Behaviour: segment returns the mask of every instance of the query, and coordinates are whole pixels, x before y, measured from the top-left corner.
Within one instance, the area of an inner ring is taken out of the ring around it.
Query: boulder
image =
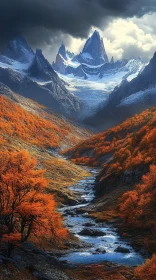
[[[101,248],[97,248],[99,249],[96,249],[95,254],[105,254],[106,252],[106,250]]]
[[[90,222],[86,222],[88,223],[84,223],[83,226],[87,227],[91,227],[96,225]]]
[[[79,235],[88,236],[98,237],[99,236],[104,236],[105,234],[105,233],[99,230],[95,230],[86,228],[82,230],[79,234]]]
[[[129,249],[124,247],[118,246],[115,250],[115,252],[124,253],[130,253],[130,250]]]

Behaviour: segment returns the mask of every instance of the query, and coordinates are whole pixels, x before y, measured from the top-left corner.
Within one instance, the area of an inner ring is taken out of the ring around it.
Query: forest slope
[[[0,150],[18,151],[22,150],[26,150],[33,156],[37,157],[39,167],[46,170],[46,175],[49,179],[49,190],[59,195],[56,198],[66,199],[72,202],[72,196],[70,191],[65,187],[80,179],[88,173],[82,169],[82,168],[65,159],[58,156],[57,151],[62,148],[71,147],[83,139],[86,139],[90,134],[90,132],[71,123],[48,110],[46,107],[40,105],[33,101],[20,96],[12,92],[5,96],[0,94]]]
[[[95,190],[97,199],[96,203],[97,211],[92,211],[92,215],[101,220],[108,220],[114,217],[121,217],[123,224],[122,232],[134,232],[137,237],[137,244],[145,250],[151,253],[156,252],[156,241],[155,237],[156,233],[156,226],[155,222],[156,218],[156,210],[155,206],[156,194],[155,190],[156,182],[156,107],[145,111],[129,119],[120,125],[113,128],[103,133],[98,134],[67,151],[73,162],[83,165],[100,166],[101,170],[96,180]]]

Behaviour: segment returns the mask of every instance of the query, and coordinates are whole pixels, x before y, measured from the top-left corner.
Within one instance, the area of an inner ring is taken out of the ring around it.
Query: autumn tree
[[[133,228],[138,228],[139,230],[143,230],[148,231],[150,237],[146,245],[147,246],[149,251],[154,252],[155,252],[156,248],[156,192],[156,165],[151,165],[148,173],[142,177],[142,183],[137,185],[133,191],[129,191],[123,194],[123,195],[121,199],[120,210],[120,215],[123,220],[124,224],[128,227]]]
[[[152,280],[156,279],[156,255],[153,255],[153,257],[151,259],[147,260],[145,264],[136,268],[135,271],[135,273],[136,279],[141,280]]]
[[[45,193],[45,187],[47,186],[47,182],[43,175],[43,170],[36,169],[36,160],[30,157],[28,153],[24,151],[18,152],[10,152],[6,151],[4,152],[0,152],[0,234],[1,240],[8,243],[9,253],[14,245],[27,241],[30,237],[34,237],[38,238],[44,236],[48,238],[52,238],[54,240],[65,237],[67,233],[62,224],[62,220],[60,215],[56,210],[56,205],[53,196]]]

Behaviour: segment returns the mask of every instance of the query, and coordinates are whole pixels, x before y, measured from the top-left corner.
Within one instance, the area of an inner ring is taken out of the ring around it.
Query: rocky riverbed
[[[93,169],[89,169],[92,175],[86,178],[75,185],[70,187],[70,190],[79,194],[80,199],[80,203],[76,205],[72,206],[64,206],[60,210],[65,218],[65,223],[67,227],[75,236],[77,238],[85,245],[79,249],[75,249],[71,250],[67,253],[60,257],[60,261],[65,262],[69,265],[94,264],[99,264],[105,261],[111,262],[115,264],[121,265],[134,266],[140,265],[144,262],[144,258],[137,252],[136,252],[128,242],[123,240],[119,235],[117,230],[114,225],[106,223],[98,223],[92,218],[88,216],[87,210],[90,206],[94,197],[94,189],[95,177],[98,171],[99,170]]]

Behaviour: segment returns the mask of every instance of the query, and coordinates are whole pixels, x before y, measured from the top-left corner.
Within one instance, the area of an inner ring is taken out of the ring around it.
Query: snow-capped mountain
[[[65,45],[64,46],[63,42],[60,48],[58,53],[62,56],[64,60],[67,60],[67,57]]]
[[[99,32],[95,30],[91,37],[87,40],[81,53],[77,56],[76,55],[77,60],[81,63],[85,63],[90,65],[94,65],[96,66],[101,64],[108,63],[108,57],[105,49],[103,40],[100,36]]]
[[[67,50],[63,43],[60,47],[55,61],[52,66],[59,75],[61,79],[65,81],[67,86],[69,90],[73,92],[75,96],[79,98],[79,99],[83,105],[83,110],[81,113],[81,119],[82,119],[95,113],[99,106],[105,102],[108,98],[110,93],[113,91],[116,86],[120,85],[121,82],[126,79],[130,81],[138,75],[144,68],[144,64],[140,58],[123,59],[119,61],[115,61],[113,57],[109,61],[104,45],[103,40],[100,36],[99,32],[95,31],[92,35],[86,42],[80,54],[75,55]]]
[[[24,38],[19,37],[14,40],[9,42],[8,47],[0,56],[0,82],[8,86],[11,90],[24,96],[33,99],[38,102],[51,108],[60,113],[70,117],[76,116],[80,109],[80,103],[78,99],[71,93],[66,89],[64,81],[60,79],[56,72],[53,69],[50,63],[44,57],[41,50],[37,49],[35,53],[33,51],[26,42]]]
[[[15,60],[15,61],[24,62],[29,62],[33,59],[34,55],[34,53],[30,46],[27,43],[25,39],[21,36],[13,40],[8,42],[8,46],[7,49],[2,52],[2,56],[5,58],[9,58]]]
[[[36,49],[36,52],[32,62],[28,70],[29,75],[35,78],[40,79],[47,81],[48,81],[52,80],[55,75],[56,77],[56,74],[53,69],[51,65],[45,57],[44,57],[41,49]]]
[[[62,44],[57,54],[55,64],[53,61],[53,66],[54,70],[61,74],[78,78],[87,80],[101,80],[107,76],[114,75],[120,72],[123,78],[131,79],[137,75],[143,67],[143,64],[140,58],[133,58],[129,60],[125,59],[118,61],[114,61],[113,56],[109,62],[109,60],[105,49],[103,40],[100,36],[99,32],[95,30],[95,31],[92,35],[86,42],[81,53],[77,55],[69,55],[69,51],[66,51],[65,45]]]
[[[114,91],[110,94],[108,99],[102,107],[91,117],[86,120],[86,124],[91,124],[101,129],[107,129],[122,122],[127,118],[133,116],[133,115],[153,106],[156,106],[156,52],[150,62],[138,76],[133,79],[129,81],[124,79],[120,86],[115,87]],[[135,71],[135,64],[130,62],[130,68]]]

